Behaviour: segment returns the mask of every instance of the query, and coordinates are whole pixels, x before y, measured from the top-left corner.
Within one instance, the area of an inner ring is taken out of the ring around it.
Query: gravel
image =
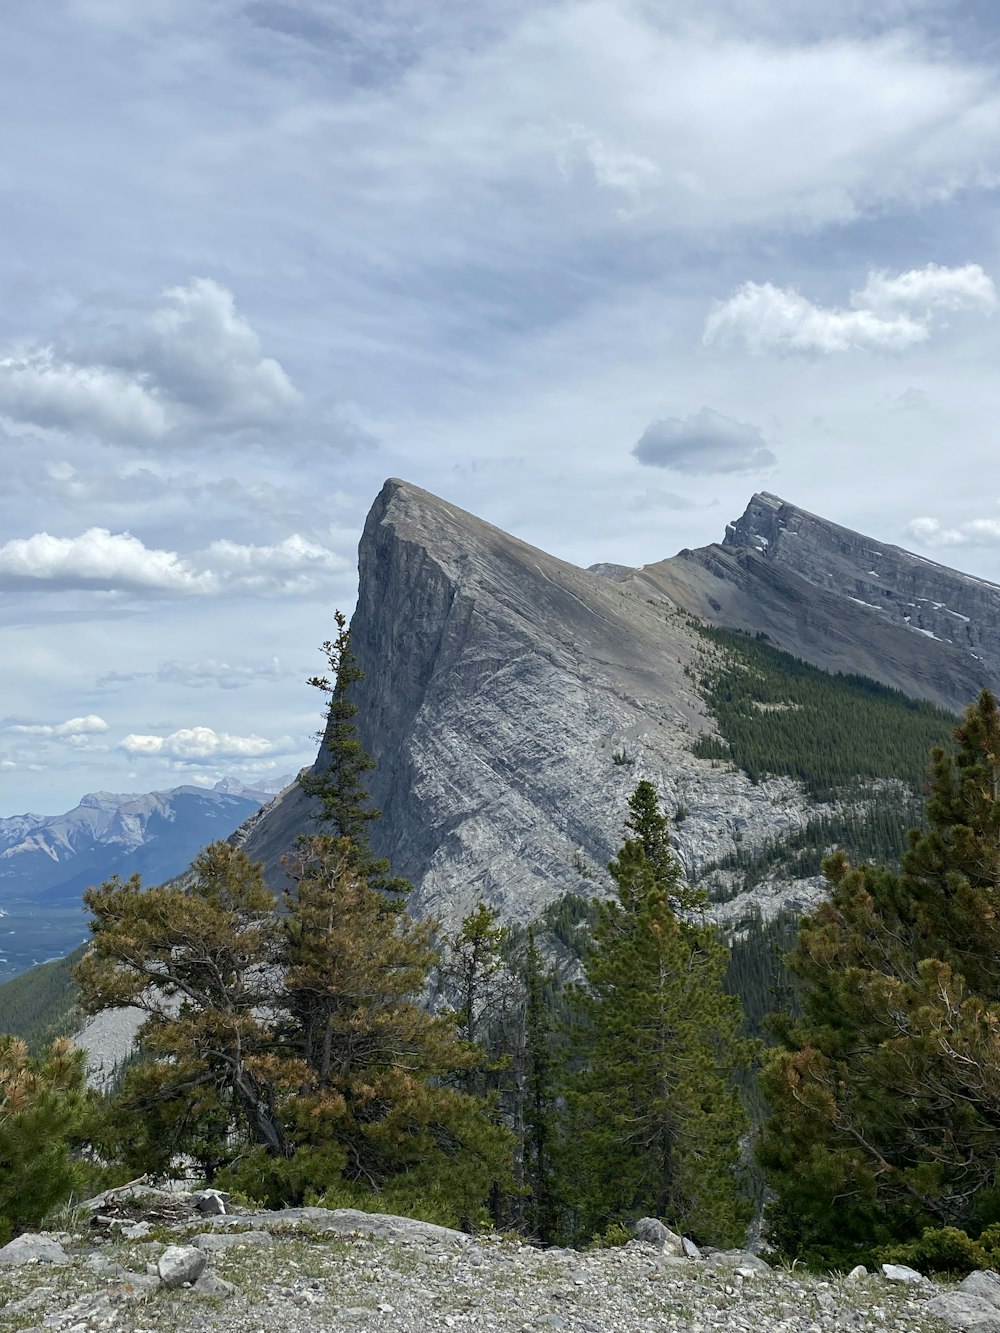
[[[495,1236],[456,1244],[414,1227],[393,1238],[315,1232],[308,1218],[284,1224],[276,1214],[273,1245],[232,1246],[206,1253],[210,1265],[196,1286],[170,1290],[154,1276],[167,1247],[165,1239],[139,1241],[62,1238],[72,1262],[58,1269],[30,1264],[0,1274],[0,1328],[78,1333],[119,1330],[135,1333],[331,1333],[335,1330],[436,1333],[452,1330],[488,1330],[492,1333],[721,1333],[941,1333],[947,1326],[924,1312],[929,1298],[948,1289],[941,1285],[892,1284],[879,1275],[849,1281],[731,1263],[667,1257],[639,1240],[615,1249],[583,1253],[539,1248]],[[191,1245],[199,1228],[188,1226],[168,1233],[171,1245]]]

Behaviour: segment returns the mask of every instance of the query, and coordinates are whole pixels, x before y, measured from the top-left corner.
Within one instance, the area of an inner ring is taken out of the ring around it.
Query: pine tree
[[[286,894],[287,913],[283,920],[284,1001],[304,1068],[302,1086],[285,1107],[294,1120],[293,1138],[300,1151],[325,1151],[328,1163],[338,1154],[336,1169],[328,1182],[345,1197],[358,1197],[372,1190],[409,1204],[434,1200],[438,1215],[466,1222],[483,1207],[495,1183],[509,1178],[508,1134],[492,1123],[487,1104],[450,1086],[481,1057],[458,1038],[453,1014],[432,1015],[421,1001],[436,960],[429,923],[413,923],[404,912],[386,913],[384,896],[354,866],[349,840],[320,836],[306,840],[289,868],[293,884]]]
[[[464,1090],[483,1095],[490,1089],[490,1074],[496,1074],[508,1062],[503,1021],[509,1007],[513,980],[503,956],[507,932],[488,905],[481,901],[474,911],[464,918],[458,931],[442,939],[439,986],[456,1004],[456,1017],[459,1036],[468,1043],[480,1046],[484,1057],[468,1070],[463,1082]]]
[[[684,884],[680,867],[672,848],[669,819],[661,811],[656,790],[653,784],[647,780],[641,780],[629,800],[629,813],[625,820],[626,834],[641,844],[645,859],[658,883],[665,889],[675,910],[684,911],[706,906],[708,901],[706,891]]]
[[[85,1055],[66,1038],[58,1039],[37,1058],[30,1056],[27,1045],[17,1037],[0,1036],[0,1242],[27,1228],[38,1228],[47,1213],[68,1199],[83,1181],[82,1165],[74,1150],[81,1142],[88,1119],[88,1099],[85,1077]]]
[[[747,1118],[730,1080],[750,1049],[740,1038],[739,1002],[722,992],[727,952],[713,927],[680,918],[670,905],[680,889],[680,870],[667,845],[666,821],[652,820],[649,784],[643,784],[631,801],[628,829],[640,836],[627,839],[609,868],[617,890],[617,899],[602,903],[585,969],[587,983],[571,992],[574,1065],[566,1089],[568,1113],[563,1132],[573,1167],[562,1172],[565,1193],[575,1215],[574,1233],[580,1241],[612,1225],[652,1212],[705,1241],[726,1243],[740,1240],[750,1212],[740,1192],[737,1168]]]
[[[375,762],[362,746],[355,721],[359,711],[351,692],[365,677],[351,648],[350,631],[344,615],[339,610],[335,613],[336,637],[322,645],[328,663],[329,675],[311,677],[309,682],[327,697],[323,731],[316,737],[323,743],[314,768],[299,775],[298,782],[303,791],[319,801],[315,816],[330,836],[348,840],[352,866],[388,895],[387,906],[393,906],[393,896],[407,893],[409,886],[404,879],[390,875],[389,861],[376,857],[369,846],[369,829],[382,813],[371,805],[363,774],[375,769]]]
[[[827,862],[831,899],[804,922],[790,965],[802,983],[803,1018],[781,1026],[782,1046],[769,1061],[763,1086],[775,1113],[762,1136],[761,1157],[778,1198],[769,1215],[773,1237],[785,1251],[819,1263],[850,1263],[889,1242],[916,1237],[925,1226],[982,1227],[1000,1217],[1000,966],[1000,714],[993,696],[986,690],[961,720],[954,751],[934,750],[931,763],[926,831],[913,831],[899,871],[877,865],[850,866],[841,854]]]
[[[556,1123],[555,1063],[553,1058],[551,1017],[544,993],[545,977],[534,929],[529,928],[523,967],[525,998],[525,1101],[523,1117],[522,1182],[529,1195],[525,1221],[528,1231],[544,1243],[556,1242],[560,1221],[560,1211],[556,1193],[554,1142]]]
[[[278,1089],[291,1075],[275,1057],[273,1027],[275,938],[277,901],[264,885],[261,867],[227,843],[212,844],[192,864],[193,880],[188,889],[168,886],[144,890],[138,874],[123,884],[117,876],[85,893],[84,900],[91,911],[92,946],[73,972],[87,1012],[136,1007],[148,1015],[137,1040],[153,1064],[139,1067],[126,1082],[125,1096],[137,1114],[147,1115],[151,1108],[195,1102],[207,1112],[227,1107],[231,1118],[270,1153],[285,1156],[290,1149],[277,1108]]]

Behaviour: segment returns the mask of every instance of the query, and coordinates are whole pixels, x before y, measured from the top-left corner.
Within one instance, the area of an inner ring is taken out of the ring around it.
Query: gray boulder
[[[759,1272],[770,1272],[770,1266],[767,1262],[751,1252],[739,1250],[715,1251],[705,1257],[705,1262],[707,1266],[715,1268],[742,1268],[749,1269]]]
[[[924,1306],[924,1313],[938,1318],[950,1328],[966,1333],[1000,1333],[1000,1310],[991,1301],[959,1290],[938,1295]]]
[[[992,1270],[977,1270],[966,1277],[959,1285],[958,1290],[963,1293],[985,1300],[1000,1309],[1000,1274]]]
[[[70,1259],[60,1243],[50,1236],[32,1233],[25,1233],[0,1248],[0,1266],[17,1267],[32,1263],[53,1264],[61,1265],[70,1263]]]
[[[206,1189],[194,1193],[191,1197],[197,1211],[205,1215],[226,1215],[226,1201],[229,1196],[224,1192],[213,1189]]]
[[[232,1227],[248,1227],[258,1230],[297,1228],[318,1233],[347,1235],[358,1234],[396,1242],[420,1244],[467,1246],[472,1243],[472,1237],[461,1231],[409,1218],[365,1212],[353,1209],[326,1209],[319,1207],[301,1207],[205,1219],[221,1233]]]
[[[905,1284],[917,1284],[924,1283],[928,1280],[915,1269],[904,1265],[890,1264],[881,1264],[881,1273],[888,1281]]]
[[[192,1289],[195,1293],[204,1296],[223,1298],[231,1296],[235,1291],[234,1285],[209,1271],[204,1271],[194,1283]]]
[[[669,1257],[683,1257],[685,1252],[683,1239],[658,1219],[647,1217],[638,1220],[635,1226],[636,1238],[642,1242],[653,1246]]]
[[[204,1251],[193,1246],[172,1246],[165,1250],[157,1262],[157,1271],[160,1281],[165,1287],[173,1289],[180,1287],[187,1283],[194,1283],[204,1271],[207,1263],[207,1256]]]

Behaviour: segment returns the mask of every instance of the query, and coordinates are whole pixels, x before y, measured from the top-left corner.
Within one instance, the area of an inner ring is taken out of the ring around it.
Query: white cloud
[[[216,581],[211,573],[197,571],[175,552],[149,548],[129,533],[113,533],[103,528],[92,528],[77,537],[61,538],[42,532],[25,539],[13,538],[0,547],[0,586],[45,585],[54,589],[78,588],[113,591],[203,594],[214,592]]]
[[[904,530],[907,536],[928,547],[987,546],[1000,544],[1000,519],[973,519],[948,528],[937,519],[932,517],[920,517],[909,521]]]
[[[661,174],[660,167],[648,157],[617,144],[610,143],[584,126],[574,125],[569,128],[567,148],[559,155],[560,167],[564,175],[569,176],[576,165],[581,162],[588,168],[597,184],[603,189],[620,192],[630,199],[633,207],[639,205],[644,188],[650,186]]]
[[[147,757],[158,756],[191,763],[222,758],[247,758],[267,755],[287,747],[288,741],[274,742],[257,735],[241,736],[215,730],[204,726],[178,729],[165,736],[146,734],[128,734],[119,746],[130,755]]]
[[[936,312],[969,309],[992,315],[998,304],[994,283],[979,265],[971,264],[951,269],[933,264],[892,277],[882,272],[871,272],[864,288],[851,294],[850,308],[828,308],[813,303],[794,289],[781,288],[769,283],[746,282],[726,301],[718,303],[707,319],[703,339],[705,343],[742,341],[754,354],[768,351],[836,353],[854,349],[897,351],[928,340]]]
[[[155,311],[141,324],[99,339],[89,332],[63,347],[39,346],[17,349],[0,358],[0,414],[24,425],[140,445],[179,439],[190,432],[227,434],[251,428],[268,429],[285,423],[298,406],[301,398],[278,361],[262,355],[260,340],[248,321],[237,312],[232,293],[213,279],[196,277],[188,285],[166,288]]]
[[[918,311],[977,309],[986,314],[991,314],[997,309],[998,301],[994,282],[977,263],[951,268],[932,263],[922,269],[912,270],[893,276],[883,271],[871,271],[864,289],[852,295],[851,304],[857,308],[879,311],[907,310]]]
[[[0,357],[0,413],[14,420],[39,427],[87,433],[114,440],[158,441],[167,433],[171,423],[166,408],[140,379],[108,366],[74,364],[58,358],[52,347],[42,347]]]
[[[689,473],[714,474],[742,474],[772,467],[776,460],[759,429],[752,425],[735,420],[703,406],[699,411],[685,419],[671,418],[653,421],[633,448],[633,455],[643,464]]]
[[[214,541],[205,551],[186,557],[172,551],[148,548],[132,533],[114,533],[102,528],[92,528],[77,537],[62,538],[45,533],[11,540],[0,547],[0,587],[46,587],[53,590],[77,589],[109,592],[205,596],[307,593],[328,584],[331,575],[345,573],[352,567],[346,558],[295,533],[275,545],[244,545],[226,540]]]
[[[110,725],[98,715],[89,714],[84,716],[75,717],[58,724],[11,724],[7,730],[21,734],[33,735],[71,740],[106,732]]]
[[[741,341],[754,353],[776,350],[787,352],[840,352],[852,349],[900,350],[926,340],[929,335],[928,325],[905,314],[887,318],[866,310],[841,310],[819,307],[792,289],[781,289],[769,283],[746,282],[729,300],[718,305],[708,318],[704,334],[704,343]]]
[[[169,288],[163,294],[161,304],[148,321],[147,336],[137,358],[137,373],[152,376],[166,396],[196,413],[199,420],[213,430],[226,431],[281,424],[298,403],[300,397],[279,362],[263,355],[259,338],[245,318],[237,313],[233,293],[209,278],[194,278],[188,285]]]

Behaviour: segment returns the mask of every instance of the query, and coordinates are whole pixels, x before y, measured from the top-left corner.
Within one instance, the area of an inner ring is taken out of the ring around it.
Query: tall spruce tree
[[[392,876],[388,860],[375,856],[370,847],[369,832],[372,823],[382,817],[380,810],[372,806],[363,776],[377,766],[360,741],[355,720],[359,711],[351,692],[365,677],[351,648],[351,632],[343,612],[335,611],[336,636],[321,646],[327,660],[329,674],[311,677],[309,682],[326,697],[323,729],[316,737],[323,743],[314,768],[299,774],[298,783],[302,790],[319,801],[314,815],[329,835],[349,841],[351,866],[387,894],[387,907],[399,906],[398,895],[405,894],[410,886],[403,878]]]
[[[777,1198],[769,1213],[773,1241],[788,1254],[823,1264],[847,1264],[871,1255],[879,1246],[915,1237],[926,1227],[956,1226],[975,1231],[1000,1219],[1000,766],[1000,717],[994,697],[986,690],[962,718],[953,752],[935,749],[931,759],[926,831],[912,831],[899,871],[875,865],[850,866],[841,854],[826,863],[831,899],[804,922],[790,965],[801,981],[803,1017],[780,1027],[782,1043],[765,1070],[764,1089],[775,1112],[761,1139],[760,1155]]]
[[[750,1210],[737,1178],[741,1138],[748,1120],[731,1078],[748,1057],[750,1045],[740,1039],[739,1002],[722,991],[728,953],[712,926],[678,916],[670,902],[685,899],[679,865],[672,854],[651,784],[641,783],[631,800],[626,840],[609,868],[617,890],[616,898],[602,904],[585,965],[586,983],[570,991],[573,1069],[567,1081],[563,1142],[573,1161],[562,1173],[563,1190],[573,1216],[574,1239],[582,1241],[614,1224],[651,1212],[706,1242],[735,1243],[743,1237]]]

